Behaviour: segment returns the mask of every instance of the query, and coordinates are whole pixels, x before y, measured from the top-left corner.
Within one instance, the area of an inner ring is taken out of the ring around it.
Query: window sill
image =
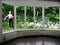
[[[60,29],[56,29],[50,28],[31,28],[27,29],[18,29],[6,30],[2,32],[2,34],[11,33],[11,32],[20,31],[26,31],[37,30],[45,30],[50,31],[48,30],[53,31],[53,30],[56,31],[60,31]]]
[[[3,42],[13,39],[19,37],[27,36],[38,35],[45,35],[56,36],[60,37],[60,29],[54,29],[42,28],[39,29],[37,28],[33,29],[18,29],[6,31],[2,32],[3,36]]]

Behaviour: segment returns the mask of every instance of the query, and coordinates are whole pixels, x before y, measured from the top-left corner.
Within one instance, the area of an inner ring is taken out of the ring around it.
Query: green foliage
[[[45,16],[50,18],[50,21],[54,22],[54,23],[59,21],[59,7],[57,6],[58,7],[54,6],[56,7],[51,7],[45,8]]]
[[[30,26],[25,26],[28,28],[34,28],[34,26],[32,25]]]
[[[24,16],[22,15],[19,16],[18,15],[16,19],[17,23],[20,22],[24,22]]]
[[[55,15],[59,15],[59,7],[57,6],[58,7],[54,6],[56,7],[51,7],[45,8],[45,15],[50,13]]]
[[[7,15],[9,11],[12,11],[13,14],[14,10],[14,7],[11,5],[9,5],[2,3],[2,16],[3,18]]]
[[[24,28],[24,25],[20,23],[19,23],[15,26],[18,28]]]
[[[4,30],[10,30],[11,28],[9,26],[8,22],[2,22],[3,31]]]

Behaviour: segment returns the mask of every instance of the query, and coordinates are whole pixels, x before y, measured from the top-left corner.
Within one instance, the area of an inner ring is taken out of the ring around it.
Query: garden
[[[16,29],[30,28],[35,28],[33,27],[38,28],[47,28],[58,29],[59,27],[59,7],[58,6],[50,7],[45,7],[44,10],[45,10],[44,13],[45,11],[44,16],[44,23],[42,20],[42,7],[35,7],[35,23],[34,20],[34,7],[27,6],[26,9],[26,27],[25,25],[25,21],[24,10],[24,6],[17,6],[16,9]],[[7,20],[4,20],[4,17],[9,14],[8,13],[11,9],[13,16],[14,14],[14,7],[12,5],[8,5],[3,3],[2,6],[2,24],[3,30],[9,30],[13,29],[9,27],[9,21],[7,17]],[[13,21],[13,23],[14,23],[14,22]]]

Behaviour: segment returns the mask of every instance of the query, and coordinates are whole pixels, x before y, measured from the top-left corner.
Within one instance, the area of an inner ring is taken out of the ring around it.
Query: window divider
[[[44,7],[42,7],[42,25],[44,29],[44,21],[45,23],[44,16]]]
[[[25,24],[24,22],[25,27],[23,28],[26,28],[26,24],[27,26],[26,21],[26,5],[24,8],[24,16]]]
[[[34,7],[34,29],[35,27],[35,5]]]
[[[14,6],[14,29],[16,29],[16,6]]]

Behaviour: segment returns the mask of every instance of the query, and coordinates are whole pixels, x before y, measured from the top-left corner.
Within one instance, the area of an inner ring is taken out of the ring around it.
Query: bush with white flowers
[[[27,21],[27,26],[25,27],[29,28],[33,28],[34,24],[34,22],[30,22],[28,23]]]
[[[26,22],[26,27],[29,28],[34,28],[35,25],[35,28],[51,28],[55,29],[59,28],[59,24],[58,23],[54,23],[50,21],[49,22],[45,22],[43,25],[42,21],[40,22],[35,23],[33,22]],[[22,28],[24,27],[24,24],[23,23],[18,23],[18,25],[21,25],[17,27]]]
[[[40,28],[41,23],[40,25],[40,23],[36,23],[35,27],[38,28]]]

